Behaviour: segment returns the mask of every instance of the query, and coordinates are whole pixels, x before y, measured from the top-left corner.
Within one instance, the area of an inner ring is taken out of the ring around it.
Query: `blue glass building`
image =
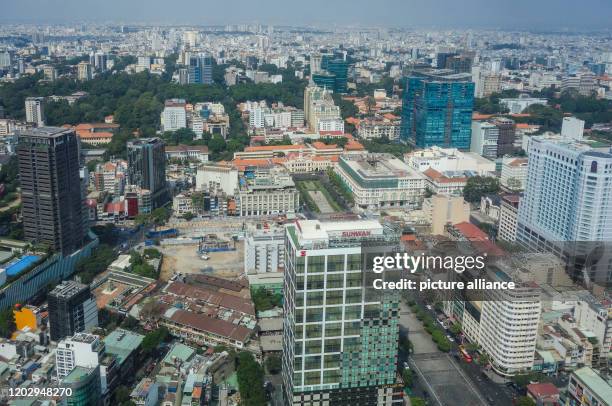
[[[331,90],[335,93],[346,93],[348,89],[348,62],[339,58],[333,58],[332,55],[323,55],[321,61],[321,66],[322,72],[313,74],[313,81],[317,86],[326,88]]]
[[[403,98],[401,140],[420,148],[436,146],[469,150],[471,142],[471,125],[474,101],[474,84],[471,80],[471,75],[466,73],[456,73],[446,69],[441,70],[429,69],[420,71],[414,71],[406,80],[406,87]]]

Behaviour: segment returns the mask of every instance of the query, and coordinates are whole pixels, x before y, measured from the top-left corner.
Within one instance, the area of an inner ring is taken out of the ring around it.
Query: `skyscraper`
[[[532,137],[528,149],[529,161],[524,196],[519,207],[517,229],[517,240],[530,249],[551,251],[568,260],[570,274],[576,279],[588,279],[609,284],[612,280],[606,265],[601,261],[602,253],[589,252],[597,242],[612,242],[612,189],[610,180],[612,176],[612,153],[595,150],[584,143],[566,139],[551,139],[543,137]],[[590,265],[584,271],[582,266],[590,261]]]
[[[44,97],[27,97],[25,100],[25,104],[26,122],[35,124],[39,127],[45,126],[44,103]]]
[[[192,56],[189,58],[188,73],[188,83],[193,84],[193,83],[202,84],[214,84],[212,73],[213,65],[213,58],[208,55],[200,55],[198,56]]]
[[[167,202],[168,197],[166,185],[165,164],[165,145],[161,139],[157,138],[142,138],[131,141],[127,143],[128,163],[128,183],[150,191],[152,201],[154,207],[160,207]]]
[[[19,134],[18,138],[17,153],[19,161],[19,171],[21,183],[22,211],[25,238],[31,242],[45,244],[52,249],[65,255],[69,255],[82,246],[84,238],[83,211],[83,202],[79,172],[79,162],[78,141],[74,130],[54,127],[39,127]]]
[[[316,73],[312,73],[312,79],[315,84],[320,87],[324,87],[331,90],[336,93],[346,93],[348,89],[348,63],[342,59],[329,59],[329,56],[324,55],[321,60],[321,67],[325,67],[323,70],[319,69]]]
[[[411,76],[406,79],[406,88],[403,99],[401,140],[414,145],[419,148],[427,148],[432,146],[451,147],[466,150],[470,148],[471,138],[471,128],[474,99],[474,84],[471,80],[471,75],[466,73],[454,73],[449,70],[439,70],[430,69],[426,70],[413,71]]]
[[[48,296],[50,335],[52,341],[59,341],[65,337],[74,335],[76,333],[89,331],[98,325],[98,312],[95,299],[88,286],[74,281],[64,281],[53,289]]]
[[[286,227],[285,271],[284,278],[283,375],[286,405],[382,405],[401,404],[403,397],[401,386],[397,389],[395,381],[398,345],[399,297],[396,291],[372,289],[368,279],[373,273],[364,271],[362,256],[370,249],[379,249],[378,245],[397,244],[400,235],[376,221],[322,222],[315,220],[302,220]]]
[[[91,80],[93,75],[92,74],[92,67],[90,63],[86,62],[83,61],[78,64],[78,79],[82,81],[84,81]]]

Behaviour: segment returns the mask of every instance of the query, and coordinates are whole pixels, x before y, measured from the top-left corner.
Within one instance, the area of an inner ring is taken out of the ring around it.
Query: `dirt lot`
[[[244,271],[244,244],[241,240],[236,243],[236,250],[224,252],[213,252],[206,254],[211,258],[208,260],[202,260],[197,252],[197,245],[193,244],[189,245],[171,245],[157,247],[164,255],[160,279],[166,281],[170,279],[174,272],[189,273],[202,273],[203,269],[212,268],[211,274],[217,276],[231,279],[240,276]]]

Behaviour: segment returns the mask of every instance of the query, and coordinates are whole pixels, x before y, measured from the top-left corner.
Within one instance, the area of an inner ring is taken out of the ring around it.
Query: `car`
[[[447,338],[450,342],[454,342],[455,341],[452,336],[448,335],[447,334]]]
[[[426,305],[426,307],[428,310],[432,310],[432,306],[430,305]]]
[[[410,368],[408,362],[404,361],[403,365],[404,369],[408,369],[409,370]]]
[[[199,257],[203,260],[209,260],[210,258],[210,257],[206,255],[202,255]]]

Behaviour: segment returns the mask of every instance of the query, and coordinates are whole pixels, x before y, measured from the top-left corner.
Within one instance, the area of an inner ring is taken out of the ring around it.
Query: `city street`
[[[501,384],[497,384],[492,382],[482,374],[481,367],[473,363],[469,364],[449,353],[444,353],[438,350],[430,335],[424,330],[422,324],[411,311],[407,305],[402,301],[400,315],[400,327],[403,332],[408,331],[408,337],[412,344],[414,351],[409,360],[409,364],[414,370],[417,377],[415,387],[413,391],[415,396],[420,396],[425,391],[429,393],[429,404],[443,406],[484,405],[512,405],[513,394],[511,389]],[[436,312],[432,310],[432,317]]]

